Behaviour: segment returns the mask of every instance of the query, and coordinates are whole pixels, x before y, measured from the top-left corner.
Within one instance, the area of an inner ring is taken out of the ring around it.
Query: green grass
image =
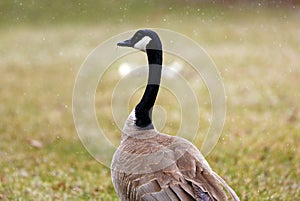
[[[185,16],[183,11],[177,16],[175,11],[165,14],[160,10],[155,17],[145,21],[146,15],[140,14],[141,19],[126,18],[121,24],[118,20],[118,14],[112,19],[116,22],[112,25],[107,21],[96,23],[65,23],[38,25],[26,22],[18,24],[4,23],[0,33],[1,42],[0,79],[0,200],[118,200],[111,182],[109,169],[96,162],[87,152],[78,139],[72,117],[72,92],[77,72],[85,57],[102,41],[120,32],[141,27],[155,27],[168,28],[187,35],[201,44],[212,57],[223,77],[227,98],[227,113],[225,126],[220,140],[214,150],[207,158],[213,169],[223,177],[236,191],[242,200],[277,200],[292,201],[300,197],[300,148],[300,92],[299,88],[300,84],[300,19],[299,10],[291,9],[277,9],[263,10],[257,14],[253,11],[244,13],[234,9],[218,15],[219,8],[211,11],[208,17],[196,12]],[[114,83],[114,79],[103,89],[109,92],[97,96],[97,113],[104,111],[106,116],[110,117],[110,92]],[[202,126],[198,132],[206,131],[209,125],[206,117],[210,115],[210,106],[200,105],[201,112],[205,115],[199,120]],[[171,115],[162,131],[173,132],[178,128],[178,120]],[[33,139],[43,142],[42,148],[34,148],[28,142]],[[106,130],[117,131],[109,118],[104,126]],[[158,103],[163,105],[167,102],[162,98],[166,92],[161,91]],[[208,101],[207,92],[199,91],[199,96]],[[177,106],[166,106],[170,113]],[[107,103],[102,106],[98,103]]]

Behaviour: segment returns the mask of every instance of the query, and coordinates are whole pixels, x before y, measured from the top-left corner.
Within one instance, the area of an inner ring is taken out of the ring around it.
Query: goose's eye
[[[137,37],[138,36],[134,35],[131,40],[134,42],[138,41],[137,40]]]
[[[142,38],[142,34],[141,33],[137,33],[134,37],[134,40],[137,41],[141,38]]]

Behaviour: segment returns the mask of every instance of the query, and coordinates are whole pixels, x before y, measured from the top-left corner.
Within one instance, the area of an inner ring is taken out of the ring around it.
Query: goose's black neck
[[[135,122],[136,126],[143,128],[149,126],[152,122],[152,108],[155,102],[158,92],[160,83],[162,66],[162,50],[160,49],[147,49],[146,51],[148,58],[149,69],[148,82],[143,96],[141,100],[137,106],[135,108],[136,121]]]

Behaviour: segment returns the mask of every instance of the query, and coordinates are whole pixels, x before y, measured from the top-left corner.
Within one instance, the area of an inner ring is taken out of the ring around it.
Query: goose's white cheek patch
[[[146,49],[147,44],[152,40],[149,36],[144,36],[143,38],[134,45],[134,48],[145,51]]]

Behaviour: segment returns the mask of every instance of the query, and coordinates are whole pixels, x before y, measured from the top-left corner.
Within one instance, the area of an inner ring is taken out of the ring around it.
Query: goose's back
[[[137,201],[141,200],[150,201],[155,200],[164,201],[201,200],[205,201],[212,200],[227,200],[226,195],[208,164],[196,147],[186,140],[180,138],[157,133],[153,130],[147,137],[125,137],[122,141],[114,156],[112,164],[112,174],[113,182],[118,194],[122,201]]]

